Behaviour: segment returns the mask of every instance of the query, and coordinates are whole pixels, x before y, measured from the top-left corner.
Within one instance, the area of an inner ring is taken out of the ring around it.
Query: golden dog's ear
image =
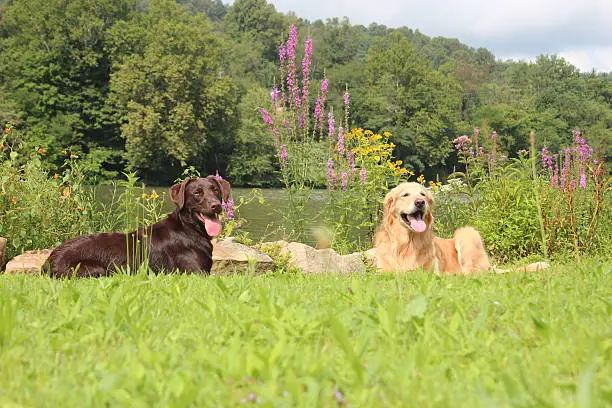
[[[426,188],[425,191],[426,199],[428,203],[427,213],[425,215],[425,221],[428,228],[433,228],[434,218],[433,216],[434,200],[431,190]]]
[[[383,212],[384,216],[388,215],[390,213],[395,201],[395,193],[393,189],[386,194],[383,205]]]
[[[433,228],[434,218],[431,209],[431,207],[429,207],[425,216],[425,222],[428,228]]]

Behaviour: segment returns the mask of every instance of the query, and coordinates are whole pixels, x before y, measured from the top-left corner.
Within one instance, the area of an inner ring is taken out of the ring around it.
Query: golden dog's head
[[[384,221],[389,225],[392,220],[397,220],[400,224],[411,232],[420,233],[425,232],[433,226],[433,218],[432,214],[433,204],[433,197],[430,191],[420,184],[413,182],[403,182],[387,193],[384,202]]]

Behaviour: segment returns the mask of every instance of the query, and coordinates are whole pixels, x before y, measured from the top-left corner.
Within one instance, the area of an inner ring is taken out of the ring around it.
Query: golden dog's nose
[[[416,199],[414,203],[416,207],[421,208],[425,205],[425,200],[423,199]]]

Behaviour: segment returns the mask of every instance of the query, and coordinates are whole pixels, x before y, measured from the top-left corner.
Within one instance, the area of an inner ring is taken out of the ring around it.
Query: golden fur
[[[422,268],[441,273],[462,274],[479,272],[492,269],[480,234],[474,228],[467,226],[456,230],[452,239],[444,239],[435,236],[433,229],[433,211],[434,200],[430,191],[420,184],[406,181],[390,191],[385,197],[382,221],[375,236],[374,245],[376,249],[377,267],[381,272],[397,271],[404,272]],[[546,268],[548,265],[544,263],[535,263],[524,267],[523,271],[532,271]],[[502,273],[507,271],[494,268],[496,272]]]

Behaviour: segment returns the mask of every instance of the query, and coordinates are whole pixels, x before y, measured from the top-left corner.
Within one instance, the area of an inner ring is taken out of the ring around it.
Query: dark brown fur
[[[221,201],[230,199],[230,184],[224,180],[217,180],[213,175],[205,178],[192,178],[170,187],[170,197],[176,206],[175,210],[160,222],[127,234],[119,233],[107,233],[82,236],[66,240],[52,252],[48,260],[47,267],[52,277],[97,277],[111,275],[119,267],[129,267],[133,270],[146,261],[151,269],[156,272],[171,272],[177,270],[190,273],[210,273],[212,265],[212,247],[211,238],[207,233],[202,222],[196,216],[197,212],[209,217],[214,217],[221,212]]]

